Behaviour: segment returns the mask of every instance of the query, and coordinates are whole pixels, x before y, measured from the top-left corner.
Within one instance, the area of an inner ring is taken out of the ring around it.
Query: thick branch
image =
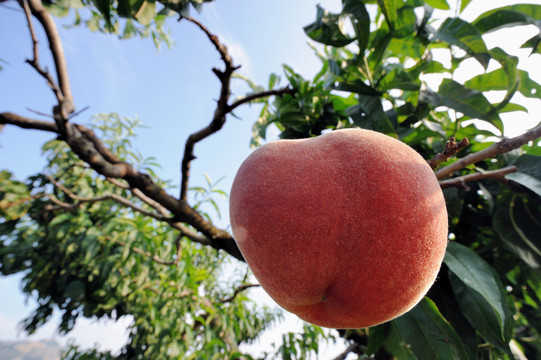
[[[240,260],[244,260],[232,236],[226,231],[216,228],[183,200],[179,200],[168,194],[146,174],[138,172],[129,164],[118,160],[117,156],[110,152],[91,130],[81,125],[69,123],[65,124],[70,128],[69,135],[65,140],[73,151],[94,170],[107,178],[122,179],[126,181],[133,194],[152,206],[160,208],[161,219],[168,222],[192,240],[199,243],[210,246],[218,250],[223,250]],[[24,128],[41,130],[58,133],[56,123],[37,120],[7,112],[0,114],[0,124],[11,124]],[[203,235],[196,233],[182,223],[187,223]],[[155,218],[157,214],[152,214]]]
[[[498,155],[514,150],[531,141],[541,137],[541,125],[536,127],[517,137],[504,139],[492,145],[485,149],[475,153],[470,154],[442,168],[435,173],[437,178],[440,179],[446,178],[454,172],[462,169],[471,164],[474,164],[485,159],[493,158]]]
[[[57,71],[58,82],[63,98],[53,110],[55,124],[31,119],[10,113],[0,113],[0,124],[11,124],[23,127],[54,132],[69,145],[72,151],[98,173],[108,178],[121,179],[125,180],[134,194],[144,197],[147,203],[153,202],[169,212],[166,216],[164,211],[159,215],[148,211],[149,216],[156,217],[171,224],[191,239],[219,250],[223,250],[240,260],[244,260],[233,238],[227,231],[217,228],[186,203],[185,197],[178,199],[168,194],[146,174],[138,171],[131,165],[118,159],[91,130],[81,125],[73,124],[67,121],[74,108],[69,83],[66,63],[60,40],[53,18],[43,7],[40,0],[27,0],[32,13],[42,25],[47,35]],[[195,143],[219,130],[223,126],[228,103],[231,76],[235,69],[225,47],[197,21],[190,19],[203,29],[220,53],[226,65],[225,71],[214,70],[222,84],[218,105],[211,124],[191,136],[186,146],[185,157],[187,170],[183,172],[183,184],[187,184],[189,163],[193,157],[193,147]],[[182,223],[186,223],[200,233],[193,231]]]
[[[440,182],[440,188],[459,187],[466,187],[466,182],[476,181],[486,179],[496,179],[501,181],[505,181],[505,175],[511,173],[518,171],[516,165],[507,167],[495,170],[470,174],[441,181]]]
[[[462,139],[459,143],[456,142],[454,137],[451,137],[446,144],[444,151],[442,153],[438,154],[432,159],[428,161],[430,167],[434,170],[443,162],[447,161],[451,157],[455,155],[469,144],[469,140],[466,138]]]
[[[225,231],[215,227],[195,210],[188,205],[186,201],[177,199],[167,193],[150,178],[147,174],[139,172],[129,164],[125,162],[117,161],[116,156],[108,151],[102,143],[92,132],[81,125],[67,124],[71,129],[71,136],[66,139],[72,150],[84,161],[100,174],[106,177],[124,179],[129,185],[131,189],[137,189],[148,198],[158,203],[173,214],[173,218],[169,220],[171,223],[180,222],[188,223],[205,236],[209,245],[216,249],[222,249],[238,259],[243,260],[242,255],[231,235]]]

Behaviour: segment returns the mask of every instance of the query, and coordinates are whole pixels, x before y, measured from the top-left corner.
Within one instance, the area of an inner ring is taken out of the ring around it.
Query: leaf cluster
[[[145,37],[151,37],[158,49],[162,43],[170,47],[173,43],[170,33],[164,26],[167,18],[174,16],[187,16],[192,9],[200,11],[204,3],[210,2],[214,0],[165,0],[161,1],[147,0],[120,0],[116,1],[106,0],[45,0],[44,5],[55,15],[61,17],[67,16],[72,9],[74,13],[73,26],[85,25],[92,31],[117,34],[124,39],[128,39],[134,36]]]
[[[415,148],[428,160],[442,150],[450,137],[471,139],[472,144],[459,157],[485,149],[504,133],[501,115],[511,111],[528,111],[515,102],[516,94],[540,100],[539,84],[518,66],[518,59],[498,47],[487,49],[483,36],[491,32],[518,26],[535,26],[541,30],[541,6],[532,4],[514,5],[485,12],[471,23],[461,19],[460,14],[470,3],[463,0],[454,17],[440,19],[434,17],[435,9],[450,10],[448,1],[392,0],[365,1],[343,0],[341,13],[331,13],[318,6],[315,21],[303,29],[315,43],[314,50],[322,62],[322,69],[312,80],[306,80],[285,65],[286,80],[296,91],[292,94],[267,101],[254,127],[252,144],[263,142],[269,125],[277,126],[281,138],[302,138],[316,136],[328,129],[355,127],[375,130],[397,138]],[[541,161],[538,144],[533,143],[493,159],[484,160],[451,175],[459,176],[475,172],[484,172],[514,165],[518,171],[503,178],[484,180],[445,190],[450,225],[449,246],[438,279],[426,298],[412,310],[398,319],[374,328],[357,330],[357,352],[368,356],[381,356],[382,352],[400,359],[469,359],[514,358],[518,353],[532,359],[540,356],[539,293],[541,242]],[[539,34],[521,45],[539,55]],[[477,75],[464,73],[464,68],[474,63],[483,70]],[[487,98],[488,91],[501,91],[501,101],[495,102]],[[454,80],[466,77],[465,81]]]
[[[105,193],[116,193],[142,207],[148,206],[105,179],[97,176],[76,157],[62,141],[53,140],[42,147],[48,159],[47,176],[36,175],[23,182],[17,181],[6,171],[0,173],[0,204],[2,219],[0,223],[0,274],[24,273],[22,290],[37,300],[37,307],[24,322],[24,329],[30,334],[49,320],[54,311],[61,314],[59,331],[65,334],[71,330],[79,317],[117,319],[126,316],[134,318],[129,330],[130,340],[119,356],[123,358],[161,358],[163,354],[187,359],[214,358],[233,358],[242,343],[250,342],[276,318],[276,313],[257,306],[242,293],[231,296],[233,290],[247,280],[240,273],[224,280],[220,275],[229,260],[209,247],[196,245],[166,223],[135,214],[131,210],[112,200],[92,201]],[[95,118],[95,129],[112,147],[119,158],[140,158],[131,149],[131,141],[139,121],[112,114],[101,114]],[[64,359],[111,358],[110,354],[82,350],[72,345],[66,352]],[[152,168],[152,160],[140,159],[140,164]],[[69,189],[76,189],[78,197],[74,199]],[[77,200],[83,195],[87,201]]]

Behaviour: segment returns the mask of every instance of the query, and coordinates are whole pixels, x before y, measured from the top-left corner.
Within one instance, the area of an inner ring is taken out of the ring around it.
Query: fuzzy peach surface
[[[424,159],[410,147],[393,138],[372,131],[357,129],[344,129],[310,139],[275,141],[255,150],[242,164],[235,178],[230,195],[230,222],[235,239],[250,268],[266,292],[283,308],[316,325],[334,328],[361,328],[386,322],[406,312],[418,303],[436,279],[447,245],[447,213],[443,195],[435,175]]]

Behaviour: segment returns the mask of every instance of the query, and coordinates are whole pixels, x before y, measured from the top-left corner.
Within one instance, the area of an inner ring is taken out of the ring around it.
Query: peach
[[[414,150],[398,140],[373,131],[357,129],[336,130],[314,138],[298,140],[278,140],[258,148],[244,161],[235,177],[230,194],[230,218],[233,235],[247,263],[265,291],[284,309],[313,324],[333,328],[362,328],[386,322],[406,312],[418,303],[434,282],[442,262],[447,243],[447,213],[443,195],[435,175],[425,160]]]

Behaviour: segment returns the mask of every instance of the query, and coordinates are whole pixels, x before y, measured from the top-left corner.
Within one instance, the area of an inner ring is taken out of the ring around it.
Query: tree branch
[[[247,289],[261,286],[258,284],[243,284],[245,285],[240,285],[239,287],[235,289],[234,293],[230,296],[220,301],[221,303],[225,303],[232,302],[236,297],[239,293]]]
[[[139,189],[133,188],[126,184],[121,183],[119,180],[111,178],[107,178],[108,181],[117,186],[123,189],[130,190],[132,194],[153,208],[165,217],[170,219],[171,213],[164,207],[156,201],[143,194]],[[198,243],[205,245],[210,245],[211,241],[206,237],[192,230],[185,225],[181,222],[170,222],[170,225],[180,231],[183,235],[187,237],[191,240]]]
[[[492,178],[501,181],[506,181],[505,175],[511,173],[518,171],[516,165],[507,167],[495,170],[470,174],[445,180],[439,182],[441,188],[458,187],[466,187],[467,182],[475,181]]]
[[[289,86],[279,89],[264,91],[257,93],[251,94],[239,100],[228,106],[228,113],[232,111],[239,106],[261,98],[272,96],[282,96],[286,94],[291,94],[295,93],[295,89],[291,88]]]
[[[45,175],[53,185],[59,189],[67,195],[72,199],[80,203],[91,203],[104,201],[108,200],[112,200],[121,204],[135,211],[147,216],[151,217],[159,221],[163,221],[167,222],[170,218],[165,217],[160,214],[154,213],[134,204],[127,199],[119,195],[111,193],[96,197],[83,197],[75,194],[48,174],[45,173]]]
[[[192,240],[219,250],[223,250],[239,260],[245,261],[232,236],[226,231],[216,227],[188,204],[184,198],[178,199],[168,194],[146,174],[138,171],[130,164],[122,161],[106,147],[100,139],[89,129],[84,126],[68,122],[69,114],[73,113],[73,106],[63,51],[53,19],[45,10],[39,0],[28,0],[33,14],[43,26],[47,36],[57,71],[59,87],[64,97],[63,102],[53,109],[55,123],[36,120],[6,112],[0,114],[0,124],[12,124],[24,128],[43,130],[56,133],[67,143],[73,152],[99,174],[109,178],[125,180],[134,194],[145,198],[147,203],[153,201],[172,215],[168,217],[163,212],[159,218],[178,229]],[[190,136],[186,146],[185,157],[187,170],[183,174],[183,184],[187,184],[189,164],[193,155],[193,147],[195,143],[219,130],[223,126],[228,103],[230,78],[235,69],[225,47],[220,43],[217,38],[196,21],[190,20],[199,25],[207,34],[220,53],[226,65],[225,71],[214,70],[222,84],[220,96],[213,120],[207,127]],[[156,217],[155,213],[149,212],[150,216]],[[194,231],[182,222],[193,227]]]
[[[32,66],[40,75],[46,79],[49,86],[52,90],[59,103],[63,102],[64,97],[61,91],[52,77],[48,70],[41,67],[39,60],[39,43],[36,35],[31,17],[31,11],[27,0],[19,0],[19,4],[23,9],[28,25],[29,30],[33,47],[33,59],[27,59],[26,62]]]
[[[334,360],[343,360],[347,359],[348,355],[351,353],[355,353],[359,355],[363,354],[362,347],[362,345],[356,342],[354,342],[348,346],[341,354],[334,358]]]
[[[58,102],[58,106],[55,110],[60,119],[57,120],[67,121],[70,115],[75,109],[73,101],[66,62],[62,45],[53,17],[43,6],[41,0],[18,0],[26,13],[33,44],[34,54],[34,59],[29,62],[40,74],[46,78],[57,98]],[[38,53],[37,49],[38,43],[33,28],[31,20],[27,14],[28,8],[44,28],[54,62],[58,82],[57,86],[47,71],[42,69],[39,63]]]
[[[134,252],[144,256],[159,264],[168,266],[177,265],[178,261],[178,258],[175,259],[171,261],[164,260],[153,254],[147,251],[141,249],[137,247],[130,247],[130,250]],[[121,240],[114,239],[113,242],[125,247],[125,246],[129,245],[125,242]]]
[[[523,145],[531,141],[541,137],[541,125],[540,125],[532,129],[517,137],[504,139],[478,152],[470,154],[442,168],[435,173],[438,179],[442,179],[447,177],[454,172],[462,169],[471,164],[474,164],[485,159],[493,158],[498,155],[505,153],[518,148]]]
[[[51,132],[58,133],[58,129],[55,123],[47,121],[43,121],[30,118],[22,116],[9,112],[0,113],[0,124],[2,125],[9,124],[17,126],[22,128],[39,130]]]
[[[430,167],[434,170],[443,162],[447,161],[451,157],[455,155],[469,144],[469,140],[466,138],[462,139],[459,143],[456,143],[455,138],[451,137],[446,144],[443,152],[435,156],[435,157],[428,161]]]
[[[182,17],[179,19],[185,19],[191,22],[197,26],[204,32],[220,54],[221,58],[224,63],[225,67],[224,71],[214,68],[213,71],[221,82],[221,89],[212,121],[205,127],[189,136],[186,142],[181,167],[180,201],[187,201],[187,195],[190,169],[191,165],[191,161],[195,159],[194,152],[194,148],[196,143],[213,134],[220,130],[223,126],[226,120],[226,115],[229,109],[228,102],[230,95],[230,85],[232,74],[238,67],[233,66],[233,61],[225,45],[221,43],[217,37],[198,21],[190,17]]]

